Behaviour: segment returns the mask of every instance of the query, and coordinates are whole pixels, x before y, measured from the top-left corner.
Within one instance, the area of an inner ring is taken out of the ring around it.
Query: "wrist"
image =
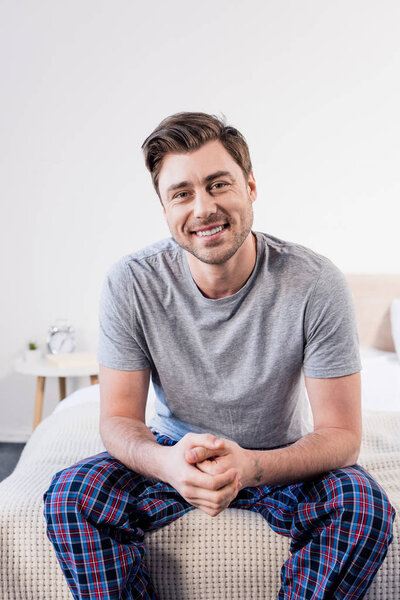
[[[246,463],[248,466],[248,471],[246,481],[242,481],[243,487],[257,487],[262,485],[265,483],[264,466],[266,452],[258,450],[246,450]]]
[[[132,470],[147,477],[145,478],[161,481],[168,482],[169,474],[168,466],[170,463],[168,452],[172,447],[161,445],[153,438],[142,439],[138,444],[137,440],[131,445],[129,453],[131,466]]]

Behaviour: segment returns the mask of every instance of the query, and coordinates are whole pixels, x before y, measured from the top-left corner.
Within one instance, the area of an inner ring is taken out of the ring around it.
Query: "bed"
[[[29,440],[13,473],[0,484],[0,600],[66,600],[72,598],[45,532],[45,523],[42,514],[42,494],[47,488],[54,473],[84,457],[100,452],[104,449],[98,433],[99,405],[99,385],[93,385],[73,393],[60,403],[54,412],[39,425]],[[196,509],[162,529],[146,534],[148,551],[146,557],[160,600],[262,600],[276,598],[280,585],[280,566],[289,555],[289,540],[274,533],[260,515],[252,512],[230,509],[213,518]],[[362,374],[363,402],[363,441],[359,463],[367,469],[384,488],[398,513],[400,509],[400,361],[395,351],[390,324],[390,303],[393,298],[400,298],[400,276],[349,275],[348,280],[353,293],[358,321],[363,369]],[[394,529],[394,538],[385,561],[366,596],[368,600],[400,600],[400,529],[396,518]],[[145,418],[150,416],[153,406],[149,403]]]

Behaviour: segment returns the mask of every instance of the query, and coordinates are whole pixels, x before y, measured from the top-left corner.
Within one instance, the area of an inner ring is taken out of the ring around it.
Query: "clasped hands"
[[[188,433],[174,446],[169,447],[170,459],[169,463],[172,472],[168,477],[168,482],[192,505],[202,510],[211,516],[215,516],[227,508],[237,495],[240,490],[245,487],[249,478],[249,470],[250,462],[247,450],[243,449],[235,442],[209,434],[200,434]]]

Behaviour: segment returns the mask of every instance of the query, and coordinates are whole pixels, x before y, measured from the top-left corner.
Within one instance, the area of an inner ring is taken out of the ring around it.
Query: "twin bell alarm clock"
[[[70,353],[74,351],[76,346],[74,330],[67,319],[57,319],[54,324],[50,328],[47,343],[49,353],[53,354]]]

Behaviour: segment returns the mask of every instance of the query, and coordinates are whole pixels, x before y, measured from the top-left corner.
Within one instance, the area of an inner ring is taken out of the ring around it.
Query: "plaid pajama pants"
[[[157,600],[157,595],[143,559],[145,552],[144,533],[166,525],[194,508],[183,499],[174,488],[162,482],[151,481],[131,471],[106,452],[80,461],[55,475],[44,498],[48,537],[52,543],[74,599],[131,600],[136,599]],[[392,538],[392,528],[395,512],[382,489],[362,467],[355,465],[348,468],[334,470],[311,481],[281,486],[263,486],[242,489],[230,506],[260,512],[275,532],[291,537],[291,556],[282,567],[279,600],[362,599],[385,557]],[[154,433],[159,444],[169,445],[177,443],[166,436]]]

